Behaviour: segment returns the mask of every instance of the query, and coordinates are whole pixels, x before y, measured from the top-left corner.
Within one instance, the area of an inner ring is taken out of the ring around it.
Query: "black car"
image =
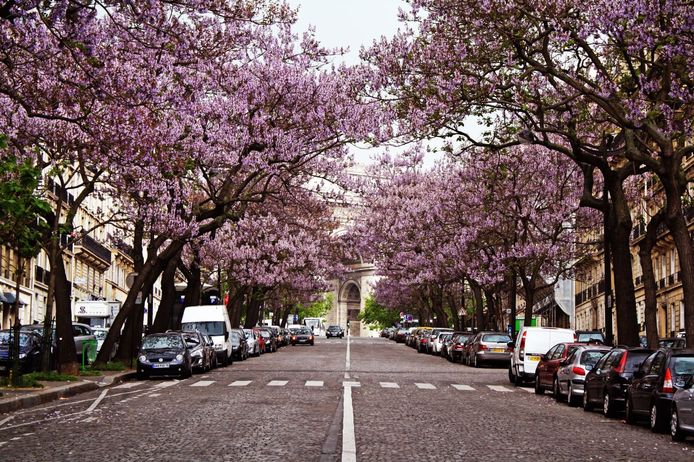
[[[19,335],[19,363],[21,372],[31,372],[39,369],[41,360],[41,345],[42,339],[40,335],[30,332],[21,331]],[[14,332],[10,330],[2,330],[0,333],[0,374],[7,374],[12,367],[12,361],[9,355],[11,345],[10,343],[14,338]]]
[[[655,432],[663,431],[670,421],[673,395],[676,389],[684,387],[694,374],[694,350],[675,350],[664,347],[646,358],[641,366],[634,376],[631,386],[627,392],[626,411],[626,421],[633,424],[638,417],[649,417],[650,429]]]
[[[232,349],[232,354],[235,359],[242,361],[247,359],[250,355],[247,342],[245,336],[245,334],[242,329],[232,329],[230,333],[231,337]]]
[[[301,344],[305,344],[314,345],[314,338],[313,334],[309,328],[305,327],[303,328],[297,329],[292,333],[291,340],[291,344],[294,345]]]
[[[444,356],[450,361],[455,362],[462,362],[462,354],[464,347],[465,342],[474,338],[475,334],[471,332],[454,332],[450,340],[446,343],[445,347],[446,351]]]
[[[138,354],[137,369],[137,375],[139,379],[144,379],[154,375],[163,376],[178,376],[182,378],[186,378],[192,376],[192,361],[191,356],[186,344],[183,334],[179,332],[168,332],[166,333],[152,334],[145,337],[142,342],[142,345]]]
[[[196,369],[203,372],[206,372],[212,369],[212,362],[209,354],[208,353],[208,346],[202,334],[198,331],[192,332],[182,332],[183,337],[190,355],[193,369]]]
[[[623,408],[626,398],[626,392],[632,380],[633,375],[639,368],[643,362],[653,351],[637,347],[618,346],[610,350],[599,360],[591,371],[587,373],[585,381],[585,389],[583,399],[583,409],[590,412],[597,404],[602,404],[602,412],[607,417],[612,417],[619,408]]]
[[[336,325],[329,325],[326,331],[326,338],[334,337],[343,338],[344,336],[344,332],[342,328],[340,326]]]

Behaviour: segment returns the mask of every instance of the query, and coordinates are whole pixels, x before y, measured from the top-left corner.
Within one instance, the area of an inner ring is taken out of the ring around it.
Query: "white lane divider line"
[[[360,387],[361,386],[360,382],[350,381],[343,381],[343,387],[348,388],[356,387]]]
[[[233,387],[244,387],[249,385],[252,381],[250,380],[238,380],[233,382],[228,386]]]
[[[152,393],[147,396],[152,397],[158,397],[162,395],[159,393]]]
[[[354,413],[353,411],[351,386],[345,386],[343,394],[343,418],[342,441],[342,462],[356,462],[356,444],[354,426]]]
[[[534,389],[532,388],[518,387],[518,389],[522,390],[529,393],[534,393]]]
[[[305,386],[308,387],[323,387],[324,385],[324,381],[312,381],[308,380],[305,382]]]
[[[85,412],[87,413],[91,413],[100,403],[103,400],[107,394],[109,390],[107,389],[102,391],[98,398],[97,397],[94,401]]]
[[[214,383],[215,383],[215,381],[209,380],[201,380],[199,381],[194,383],[189,386],[194,387],[204,387],[209,386]]]
[[[161,389],[170,387],[178,384],[180,382],[176,380],[173,381],[169,382],[162,382],[155,385],[154,384],[154,388],[158,388]]]
[[[344,377],[345,379],[349,379],[351,378],[349,373],[347,372],[344,373]]]
[[[465,391],[475,391],[475,387],[474,389],[472,386],[460,384],[452,384],[451,386],[454,388],[458,390]]]
[[[4,418],[6,419],[0,420],[0,426],[4,425],[6,423],[11,420],[16,416],[13,415],[11,416]]]
[[[289,382],[286,380],[273,380],[268,383],[267,386],[271,386],[280,387],[284,386]]]
[[[347,347],[346,351],[345,370],[349,372],[351,365],[351,355],[350,351],[351,339],[350,341],[351,337],[348,333],[347,340]]]
[[[395,389],[400,388],[398,384],[393,382],[379,382],[381,388],[386,388]]]
[[[135,381],[137,382],[127,382],[111,388],[116,389],[128,389],[136,387],[141,385],[145,383],[143,382]]]
[[[513,390],[512,390],[500,385],[487,385],[487,387],[493,391],[502,392],[513,392]]]
[[[420,389],[430,389],[432,390],[437,388],[433,385],[429,383],[415,383],[415,386]]]

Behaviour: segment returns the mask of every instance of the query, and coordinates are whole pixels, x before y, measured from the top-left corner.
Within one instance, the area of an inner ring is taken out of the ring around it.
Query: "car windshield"
[[[594,332],[596,333],[579,333],[577,336],[577,342],[586,343],[590,341],[591,340],[595,340],[604,341],[604,338],[602,334],[598,332]]]
[[[507,343],[511,341],[511,339],[508,335],[502,334],[486,334],[488,335],[483,335],[482,340],[483,342],[502,343]]]
[[[684,375],[694,375],[694,356],[679,356],[674,358],[673,365],[672,369],[675,375],[679,376]]]
[[[189,345],[196,346],[200,344],[200,340],[197,335],[193,334],[184,334],[184,338],[186,343]]]
[[[0,345],[9,345],[10,339],[10,331],[5,331],[0,333]],[[19,340],[20,346],[26,346],[30,341],[31,336],[29,334],[21,333],[20,332],[20,336]],[[12,336],[14,339],[14,334]]]
[[[271,336],[269,332],[262,330],[264,331],[260,331],[261,336],[265,338],[270,338]]]
[[[309,335],[311,334],[311,330],[306,328],[298,330],[298,333],[304,335]]]
[[[328,329],[329,330],[333,331],[334,330],[338,330],[340,329],[339,326],[329,326]]]
[[[211,321],[207,322],[202,321],[198,322],[192,322],[182,323],[182,330],[186,330],[191,331],[197,330],[205,333],[212,336],[219,336],[224,335],[225,328],[225,323],[221,321]]]
[[[180,349],[184,348],[183,340],[180,335],[165,335],[163,336],[159,335],[157,336],[149,336],[144,338],[142,345],[142,349]]]
[[[594,366],[605,353],[605,351],[597,350],[586,350],[581,353],[580,362],[581,364],[586,365]]]

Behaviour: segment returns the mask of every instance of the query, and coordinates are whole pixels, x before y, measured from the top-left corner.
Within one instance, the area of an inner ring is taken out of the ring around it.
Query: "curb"
[[[131,371],[104,378],[102,382],[83,380],[78,383],[74,383],[52,388],[48,390],[44,390],[18,397],[10,398],[0,402],[0,414],[6,413],[35,406],[66,397],[68,397],[118,384],[122,382],[136,377],[136,372]]]

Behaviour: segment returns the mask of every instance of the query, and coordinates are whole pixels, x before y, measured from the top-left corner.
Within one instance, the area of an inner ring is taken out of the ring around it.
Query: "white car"
[[[432,343],[433,353],[437,355],[440,355],[442,351],[442,348],[445,342],[453,336],[453,332],[442,332],[438,334],[437,339],[434,339]]]
[[[258,356],[262,353],[257,337],[255,333],[252,329],[243,329],[248,347],[248,351],[249,355]]]
[[[536,370],[538,364],[542,356],[553,346],[561,342],[576,342],[576,335],[575,330],[551,327],[537,327],[523,326],[518,333],[515,342],[509,342],[509,346],[513,343],[514,350],[512,355],[508,373],[510,383],[519,385],[525,382],[534,382]]]

